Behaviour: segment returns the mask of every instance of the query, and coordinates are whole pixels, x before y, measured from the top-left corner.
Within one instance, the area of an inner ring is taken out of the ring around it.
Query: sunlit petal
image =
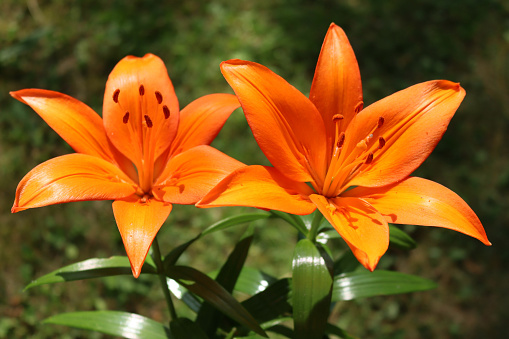
[[[478,218],[464,200],[451,190],[435,182],[415,177],[411,177],[397,184],[379,188],[370,188],[358,187],[346,192],[343,196],[357,197],[366,201],[386,217],[387,221],[391,223],[441,227],[451,229],[471,236],[480,240],[486,245],[490,245],[483,227]]]
[[[161,176],[152,189],[153,194],[160,200],[178,204],[194,204],[199,201],[202,197],[224,178],[236,169],[246,166],[244,164],[207,145],[204,145],[195,147],[177,155],[170,160]]]
[[[117,167],[105,160],[93,156],[82,154],[69,154],[46,161],[33,169],[22,179],[17,188],[15,201],[11,212],[16,212],[26,209],[74,201],[97,200],[110,200],[122,198],[132,195],[136,192],[136,185]]]
[[[117,200],[113,202],[113,210],[116,222],[122,238],[127,254],[129,258],[133,274],[136,278],[140,275],[142,267],[149,249],[157,233],[169,215],[172,209],[172,205],[168,203],[164,203],[153,199],[146,199],[142,200],[138,197],[132,197],[124,200]]]
[[[366,202],[356,198],[326,198],[320,195],[310,195],[310,198],[324,216],[339,233],[349,246],[359,262],[369,270],[373,271],[382,255],[386,252],[389,242],[389,230],[388,225],[384,217],[374,208]]]
[[[326,162],[325,155],[325,128],[320,114],[310,100],[283,79],[264,66],[251,62],[239,60],[230,60],[221,64],[221,71],[237,95],[242,106],[247,120],[260,147],[272,164],[288,177],[297,181],[310,182],[319,177],[324,175]]]
[[[299,215],[307,215],[315,210],[314,204],[310,202],[307,196],[313,193],[310,187],[303,183],[295,182],[282,175],[277,169],[271,167],[257,166],[246,166],[235,171],[223,180],[206,195],[196,206],[201,207],[230,206],[247,206],[265,209],[271,209]]]

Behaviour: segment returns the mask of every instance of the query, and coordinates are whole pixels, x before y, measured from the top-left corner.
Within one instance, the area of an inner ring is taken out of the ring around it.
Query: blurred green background
[[[156,54],[165,60],[182,108],[198,96],[216,92],[232,92],[218,70],[220,61],[238,57],[262,63],[275,71],[303,92],[308,94],[319,50],[330,22],[335,22],[345,30],[356,53],[363,78],[365,106],[396,91],[419,82],[441,78],[460,82],[468,93],[438,148],[415,174],[438,182],[454,190],[470,204],[482,221],[493,246],[486,247],[476,240],[455,232],[434,228],[405,227],[420,245],[411,252],[390,251],[380,262],[380,267],[418,275],[437,281],[439,288],[428,292],[347,302],[336,306],[333,316],[341,327],[363,338],[506,338],[509,315],[509,249],[509,3],[505,0],[392,1],[366,0],[285,0],[87,1],[1,0],[0,5],[0,309],[0,338],[105,338],[109,336],[39,323],[47,316],[66,311],[105,309],[133,311],[164,322],[168,318],[159,286],[147,278],[122,277],[45,286],[24,292],[23,287],[35,278],[64,265],[89,258],[125,254],[108,202],[86,202],[47,207],[10,215],[16,184],[31,168],[47,159],[73,151],[28,107],[9,97],[9,91],[32,87],[60,91],[79,99],[100,112],[105,82],[113,66],[126,55]],[[277,275],[288,275],[296,233],[288,226],[271,222],[257,229],[255,246],[251,249],[249,265]],[[192,206],[176,206],[160,233],[160,244],[167,250],[187,240],[213,222],[240,209],[197,210]],[[236,110],[213,145],[247,164],[267,163],[253,139],[240,109]],[[195,243],[182,262],[207,271],[217,269],[240,236],[241,229],[221,233]]]

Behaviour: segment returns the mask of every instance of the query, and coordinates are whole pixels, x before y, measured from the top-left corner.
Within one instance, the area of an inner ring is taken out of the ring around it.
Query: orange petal
[[[255,165],[243,167],[235,171],[223,180],[206,195],[196,206],[201,207],[232,206],[245,206],[282,211],[288,213],[300,215],[306,215],[314,211],[315,207],[306,196],[313,193],[312,189],[304,183],[302,183],[290,180],[275,168]]]
[[[459,84],[446,81],[430,81],[418,84],[398,92],[371,105],[359,113],[349,126],[346,132],[345,145],[341,155],[340,161],[349,158],[344,164],[349,162],[356,157],[362,161],[371,152],[373,156],[371,163],[362,167],[359,174],[353,177],[347,186],[383,186],[397,182],[409,176],[430,154],[446,130],[449,122],[466,94]],[[385,145],[380,149],[380,137],[384,137]],[[358,146],[367,140],[367,148]],[[381,122],[379,118],[384,118],[380,128],[376,126]]]
[[[148,199],[143,202],[135,196],[130,198],[122,200],[117,200],[113,202],[113,210],[116,222],[122,238],[131,266],[134,278],[136,278],[140,275],[142,267],[149,249],[157,233],[169,215],[172,209],[172,205],[152,199]]]
[[[12,213],[27,209],[74,201],[99,200],[110,200],[122,198],[132,195],[136,192],[136,185],[117,167],[107,161],[93,156],[78,153],[61,156],[47,161],[37,166],[22,179],[17,188],[15,201],[12,209]]]
[[[26,89],[14,92],[10,92],[11,96],[28,105],[37,112],[46,123],[56,132],[77,152],[96,156],[111,161],[113,160],[112,152],[106,135],[101,117],[89,107],[85,104],[71,97],[64,94],[52,91],[36,89]]]
[[[138,167],[138,171],[147,170],[142,166],[152,167],[155,159],[169,147],[176,134],[179,121],[179,108],[178,101],[164,63],[156,55],[148,54],[141,58],[130,56],[126,57],[119,62],[112,71],[108,79],[106,86],[103,105],[103,118],[106,131],[113,144]]]
[[[386,252],[389,242],[389,230],[388,225],[384,217],[372,206],[360,199],[354,198],[338,198],[328,199],[323,196],[314,194],[309,197],[324,216],[338,232],[349,246],[356,257],[363,266],[372,271],[373,271],[382,255]]]
[[[320,114],[310,100],[283,79],[264,66],[251,62],[239,60],[230,60],[221,64],[221,69],[224,76],[237,95],[242,106],[247,120],[260,147],[270,161],[281,173],[294,180],[304,182],[310,182],[325,175],[325,128]]]
[[[487,238],[484,228],[476,215],[463,199],[447,188],[433,181],[415,177],[411,177],[397,184],[380,188],[368,188],[358,187],[344,193],[344,196],[358,197],[368,202],[382,214],[386,216],[387,221],[392,223],[442,227],[454,230],[472,236],[487,245],[491,245]]]
[[[180,120],[177,135],[174,140],[172,146],[171,154],[179,153],[199,145],[207,145],[211,143],[219,132],[228,118],[234,110],[240,107],[240,104],[235,96],[230,94],[211,94],[198,98],[185,107],[180,113]]]
[[[338,121],[339,126],[338,133],[344,132],[350,122],[356,114],[362,107],[363,98],[362,93],[362,87],[360,73],[356,58],[353,50],[344,31],[338,26],[332,23],[329,28],[322,46],[315,73],[310,93],[310,99],[321,114],[323,118],[327,132],[327,151],[332,152],[334,141],[335,143],[336,127],[333,122],[333,116],[339,114],[344,118]],[[330,153],[327,158],[330,159]]]
[[[154,196],[160,200],[177,204],[194,204],[197,202],[220,181],[234,170],[246,165],[207,145],[201,145],[188,150],[171,158],[162,174],[152,189]]]

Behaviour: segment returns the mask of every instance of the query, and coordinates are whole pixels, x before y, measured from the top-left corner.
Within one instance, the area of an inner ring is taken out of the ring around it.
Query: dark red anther
[[[143,85],[140,85],[139,88],[139,92],[140,96],[143,96],[145,92],[145,89]]]
[[[379,117],[377,127],[380,128],[382,127],[384,123],[384,119],[383,117]]]
[[[126,124],[128,123],[129,119],[129,112],[126,112],[124,116],[123,117],[123,123]]]
[[[120,89],[116,89],[113,94],[113,101],[116,103],[118,103],[119,93],[120,93]]]
[[[148,115],[144,115],[144,117],[146,124],[148,128],[152,128],[153,126],[153,124],[149,116]]]
[[[162,95],[159,91],[155,91],[155,95],[159,105],[160,104],[161,104],[163,99]]]
[[[163,106],[163,110],[164,114],[166,120],[167,119],[170,117],[170,112],[169,108],[165,105]]]
[[[356,105],[354,110],[356,114],[360,112],[363,108],[363,102],[361,101]]]
[[[340,114],[334,114],[332,118],[333,122],[338,122],[339,120],[343,120],[344,118],[344,116]]]
[[[373,154],[374,153],[370,152],[367,157],[365,161],[365,164],[370,164],[373,160]]]
[[[341,148],[343,146],[345,139],[345,133],[343,132],[342,131],[338,139],[336,146],[339,148]]]
[[[384,147],[386,142],[384,138],[383,137],[379,137],[379,146],[378,148],[380,149]]]

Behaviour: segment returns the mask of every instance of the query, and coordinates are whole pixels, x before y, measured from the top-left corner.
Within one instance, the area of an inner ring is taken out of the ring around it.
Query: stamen
[[[367,157],[365,161],[365,164],[370,164],[373,160],[373,154],[374,153],[370,152]]]
[[[148,128],[152,128],[153,126],[153,124],[149,116],[148,115],[144,115],[144,118]]]
[[[379,117],[379,118],[378,122],[377,127],[380,128],[382,127],[384,123],[384,119],[383,117]]]
[[[155,95],[159,105],[160,103],[161,105],[163,98],[162,94],[158,91],[155,91]]]
[[[344,116],[340,114],[337,114],[333,115],[332,119],[334,123],[338,122],[339,120],[343,120],[344,118]]]
[[[345,133],[343,132],[342,131],[338,139],[337,144],[336,143],[337,148],[341,148],[343,146],[345,139]]]
[[[361,101],[356,105],[355,109],[354,109],[356,114],[360,112],[363,108],[363,102]]]
[[[166,120],[167,119],[170,117],[170,112],[169,108],[165,105],[163,106],[163,110],[164,114]]]
[[[139,86],[139,92],[140,96],[143,96],[145,92],[145,88],[144,88],[143,84]]]
[[[384,147],[386,142],[384,138],[383,137],[379,137],[379,147],[377,148],[382,149]]]
[[[116,89],[113,94],[113,101],[116,103],[118,103],[119,93],[120,93],[120,89]]]
[[[129,112],[126,112],[124,116],[123,117],[123,123],[126,124],[128,123],[129,119]]]

